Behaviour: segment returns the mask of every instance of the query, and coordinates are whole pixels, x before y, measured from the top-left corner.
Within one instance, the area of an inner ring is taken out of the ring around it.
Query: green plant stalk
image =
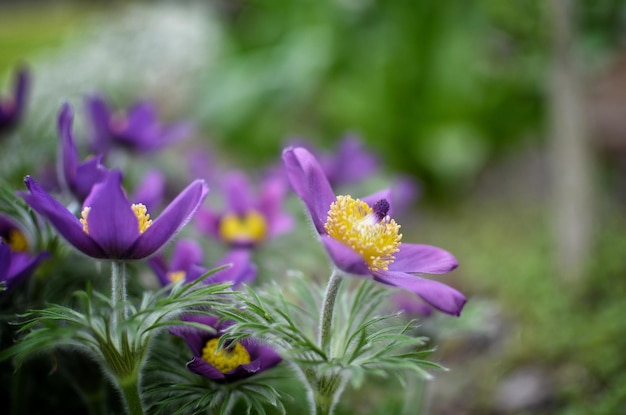
[[[331,415],[339,396],[343,390],[344,382],[339,374],[322,374],[315,370],[305,372],[309,384],[312,389],[311,394],[313,401],[313,415]],[[323,301],[320,318],[319,346],[323,350],[330,356],[330,345],[333,320],[336,300],[342,280],[342,276],[339,270],[335,268],[332,273],[328,283]]]
[[[118,325],[120,321],[124,321],[126,318],[126,308],[124,304],[126,300],[126,263],[123,261],[113,261],[111,264],[111,303],[113,311],[111,322],[111,333],[117,333]]]
[[[339,270],[335,268],[332,273],[329,280],[323,302],[320,320],[319,345],[321,349],[328,352],[330,341],[330,335],[332,327],[333,318],[336,299],[342,280]]]
[[[118,382],[123,395],[125,400],[127,410],[129,415],[144,415],[144,413],[140,395],[139,390],[138,378],[137,373],[126,378],[118,378]]]

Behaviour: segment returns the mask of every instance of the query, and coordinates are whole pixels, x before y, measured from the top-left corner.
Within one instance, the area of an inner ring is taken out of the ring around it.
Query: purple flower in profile
[[[148,101],[138,101],[129,108],[127,112],[113,112],[102,97],[95,95],[86,99],[87,114],[91,122],[92,132],[92,147],[95,152],[101,154],[107,154],[113,146],[119,146],[135,152],[146,153],[156,151],[190,136],[193,131],[191,124],[186,122],[181,122],[166,126],[161,124],[154,104]]]
[[[0,134],[10,130],[15,127],[23,115],[25,105],[30,83],[30,75],[28,69],[24,66],[17,69],[14,80],[12,95],[0,97]]]
[[[47,219],[66,240],[82,253],[94,258],[120,260],[136,260],[149,257],[163,247],[192,217],[205,198],[208,190],[203,180],[196,180],[186,187],[153,222],[144,205],[130,203],[121,185],[122,175],[119,170],[113,170],[99,183],[94,186],[91,193],[84,201],[80,219],[76,218],[68,209],[45,192],[34,179],[28,175],[24,181],[30,193],[20,192],[22,196],[32,209]]]
[[[61,181],[80,203],[86,199],[95,184],[103,180],[109,171],[102,163],[102,154],[80,163],[72,132],[73,112],[68,103],[64,103],[59,114],[58,123],[58,129],[60,140],[60,164],[58,168],[61,177]]]
[[[253,190],[247,177],[242,172],[233,172],[227,176],[224,182],[224,192],[226,199],[225,208],[220,212],[207,208],[202,208],[197,214],[197,225],[200,230],[234,247],[245,248],[251,248],[266,240],[288,231],[293,225],[293,218],[283,211],[284,198],[287,190],[284,180],[274,176],[268,176],[261,184],[258,196]]]
[[[7,288],[11,288],[19,284],[30,276],[41,262],[50,257],[49,253],[44,252],[34,255],[30,253],[30,244],[25,234],[15,222],[2,214],[0,217],[0,281],[4,282]]]
[[[303,201],[310,214],[314,225],[326,250],[338,269],[351,274],[371,277],[378,282],[398,287],[416,294],[432,306],[445,313],[459,316],[466,301],[465,296],[456,290],[442,283],[412,274],[442,274],[454,270],[458,265],[456,260],[449,252],[434,246],[401,243],[400,227],[391,217],[390,192],[381,192],[362,199],[354,199],[350,196],[335,195],[319,163],[311,153],[303,148],[288,148],[283,151],[283,158],[289,179],[295,191]]]
[[[211,270],[202,266],[203,258],[201,247],[196,241],[184,239],[176,242],[170,262],[162,254],[158,254],[148,259],[148,263],[155,273],[163,286],[183,280],[187,283],[194,281]],[[256,268],[251,261],[251,255],[249,250],[237,249],[228,253],[215,264],[216,268],[223,265],[231,265],[219,271],[204,280],[206,284],[231,282],[234,286],[251,281],[256,277]]]
[[[270,347],[255,339],[247,338],[235,343],[228,344],[222,349],[218,351],[218,341],[225,331],[232,323],[226,322],[220,322],[219,318],[203,315],[186,315],[182,320],[201,324],[213,328],[215,332],[187,326],[177,326],[170,328],[170,333],[184,339],[192,351],[193,359],[186,364],[190,371],[218,383],[230,383],[254,376],[279,364],[282,360],[279,354]]]

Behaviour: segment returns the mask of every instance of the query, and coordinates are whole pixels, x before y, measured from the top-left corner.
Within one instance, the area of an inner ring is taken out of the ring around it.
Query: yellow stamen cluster
[[[83,225],[83,231],[87,234],[89,234],[88,224],[87,220],[89,212],[90,212],[91,208],[86,206],[87,207],[84,207],[81,213],[80,223]]]
[[[140,235],[144,232],[151,226],[152,222],[150,216],[147,212],[146,206],[142,204],[131,204],[131,208],[138,220],[138,224]]]
[[[175,283],[182,280],[186,278],[186,272],[184,271],[171,271],[166,274],[166,275],[169,281],[173,283]]]
[[[331,205],[325,225],[325,229],[331,237],[349,246],[363,257],[371,271],[387,270],[389,265],[395,260],[394,253],[398,252],[402,236],[399,232],[400,226],[388,216],[379,219],[368,204],[358,199],[354,199],[348,195],[340,195]]]
[[[253,210],[242,216],[233,213],[229,213],[223,216],[220,222],[219,229],[220,238],[228,242],[259,242],[265,239],[267,231],[267,222],[262,214]]]
[[[251,362],[250,355],[243,345],[239,343],[217,350],[219,338],[213,338],[208,341],[202,351],[202,359],[213,366],[222,373],[226,373],[231,371],[241,365],[247,364]]]
[[[147,212],[146,206],[142,204],[132,204],[131,208],[133,212],[137,218],[138,222],[138,227],[140,234],[150,227],[152,223],[150,216]],[[92,207],[84,207],[81,213],[80,223],[83,225],[83,231],[87,234],[89,234],[88,222],[87,218]]]
[[[8,240],[4,242],[9,243],[11,250],[15,252],[27,252],[29,249],[29,243],[26,237],[23,233],[16,229],[10,229],[8,236]]]

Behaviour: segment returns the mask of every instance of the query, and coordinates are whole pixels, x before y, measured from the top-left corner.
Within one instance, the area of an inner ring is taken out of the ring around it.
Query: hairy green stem
[[[126,298],[126,263],[123,261],[113,261],[111,264],[111,300],[113,311],[111,322],[112,333],[116,333],[119,322],[126,320],[126,309],[124,305]]]
[[[320,349],[327,351],[327,347],[329,343],[336,299],[342,279],[339,270],[335,268],[332,273],[329,280],[324,298],[321,314],[319,340]]]
[[[139,391],[139,387],[138,376],[135,375],[129,378],[119,379],[118,380],[119,385],[122,391],[126,405],[127,410],[129,415],[144,415],[141,399]]]

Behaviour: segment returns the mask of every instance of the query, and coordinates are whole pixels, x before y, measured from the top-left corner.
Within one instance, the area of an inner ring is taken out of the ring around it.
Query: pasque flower
[[[86,99],[86,107],[88,116],[91,122],[92,132],[92,142],[93,150],[97,153],[107,154],[113,146],[120,146],[136,152],[145,153],[155,151],[190,136],[193,130],[191,124],[187,122],[180,122],[165,126],[161,124],[154,104],[147,100],[135,102],[126,112],[114,112],[103,98],[96,94]]]
[[[187,239],[182,239],[175,244],[169,264],[164,254],[158,254],[148,259],[148,263],[155,273],[163,286],[182,280],[188,284],[210,271],[203,266],[203,256],[201,246],[195,241]],[[216,268],[223,265],[231,265],[219,271],[204,280],[206,284],[231,282],[235,286],[253,280],[256,276],[256,267],[250,260],[251,252],[245,249],[236,249],[229,252],[215,264]]]
[[[61,181],[80,203],[85,200],[91,191],[92,187],[97,183],[103,180],[108,170],[102,163],[102,155],[98,155],[83,162],[79,162],[78,152],[75,143],[72,131],[73,116],[73,112],[71,107],[68,103],[64,103],[61,108],[58,119],[58,129],[60,140],[60,165],[58,169],[61,174]]]
[[[48,220],[65,239],[77,249],[88,256],[101,259],[126,260],[135,260],[149,257],[165,245],[191,218],[205,198],[208,190],[203,180],[196,180],[186,187],[164,210],[156,219],[152,220],[144,205],[130,203],[121,185],[122,175],[119,170],[112,170],[103,181],[95,185],[83,205],[80,220],[76,217],[64,206],[44,191],[32,177],[26,176],[25,183],[29,191],[20,193],[31,208]]]
[[[7,289],[17,285],[29,277],[43,260],[49,258],[50,254],[46,252],[35,254],[30,253],[30,244],[26,235],[14,221],[3,215],[0,218],[0,281],[5,282]]]
[[[0,97],[0,134],[13,128],[19,121],[23,114],[30,82],[30,75],[28,69],[25,67],[20,67],[16,72],[14,81],[12,94],[4,97]]]
[[[338,269],[351,274],[370,277],[379,282],[401,288],[415,293],[432,306],[448,314],[459,315],[466,301],[465,296],[456,290],[442,283],[412,274],[440,274],[450,272],[458,266],[457,260],[448,252],[436,246],[401,243],[400,226],[390,217],[391,211],[389,193],[381,192],[362,199],[355,199],[348,195],[335,196],[321,166],[313,155],[307,149],[290,147],[283,151],[283,159],[289,179],[295,191],[303,201],[309,212],[313,223],[327,252]]]
[[[252,338],[243,339],[236,343],[226,344],[224,348],[218,351],[218,342],[220,338],[231,323],[227,322],[221,322],[218,318],[204,315],[185,315],[183,320],[202,324],[214,328],[214,332],[186,326],[177,326],[170,328],[170,333],[184,339],[192,351],[193,357],[187,364],[188,370],[219,383],[229,383],[247,378],[271,368],[280,363],[282,359],[279,354],[270,347]]]
[[[283,180],[275,176],[268,176],[261,184],[258,195],[253,189],[247,177],[242,172],[233,172],[225,177],[223,184],[225,199],[225,207],[220,211],[208,208],[203,208],[198,212],[197,219],[198,229],[234,247],[253,247],[264,241],[289,230],[293,225],[293,218],[283,210],[284,198],[287,190]]]

